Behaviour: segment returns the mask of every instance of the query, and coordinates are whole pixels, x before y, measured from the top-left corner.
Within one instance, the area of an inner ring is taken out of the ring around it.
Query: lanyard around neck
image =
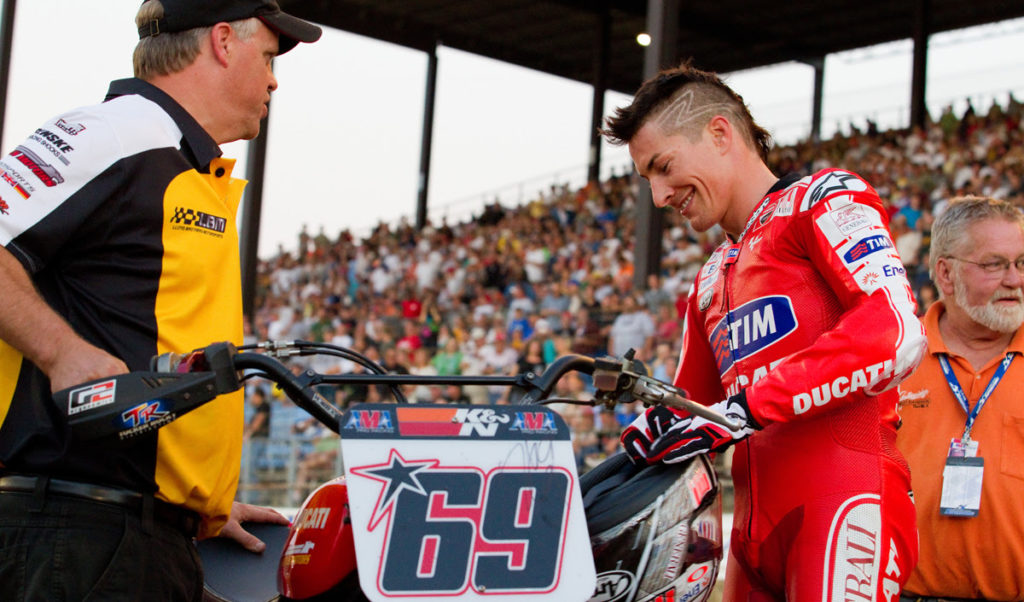
[[[970,439],[970,432],[976,419],[982,408],[1004,375],[1015,356],[1015,352],[1008,352],[1001,362],[973,409],[969,407],[969,402],[960,385],[953,371],[946,354],[941,352],[938,357],[943,373],[954,396],[967,415],[964,437],[965,441]]]

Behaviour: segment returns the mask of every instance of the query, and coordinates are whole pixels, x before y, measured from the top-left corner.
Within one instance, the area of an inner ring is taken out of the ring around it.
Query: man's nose
[[[673,189],[670,187],[658,181],[651,181],[652,199],[653,203],[656,207],[661,208],[668,206],[673,196]]]

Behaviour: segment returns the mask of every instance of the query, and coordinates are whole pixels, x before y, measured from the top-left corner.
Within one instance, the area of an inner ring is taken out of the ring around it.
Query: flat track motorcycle
[[[54,394],[75,438],[127,440],[155,430],[221,394],[241,389],[244,380],[256,376],[275,382],[300,407],[340,437],[345,474],[319,486],[303,503],[290,526],[249,524],[245,526],[268,544],[264,555],[251,554],[231,541],[216,538],[197,542],[206,575],[206,598],[213,600],[415,600],[684,602],[708,600],[722,557],[721,498],[717,477],[709,459],[701,455],[686,463],[637,468],[620,452],[578,478],[569,428],[548,403],[580,403],[610,407],[621,401],[669,404],[733,427],[726,418],[682,397],[682,391],[647,376],[643,365],[631,358],[559,357],[540,374],[528,373],[515,376],[419,376],[386,374],[382,367],[354,351],[329,345],[296,341],[262,343],[237,349],[229,343],[217,343],[183,356],[167,354],[154,358],[152,372],[135,372],[89,383]],[[520,396],[514,405],[406,404],[401,385],[507,385]],[[359,403],[341,412],[316,392],[316,385],[385,385],[398,403]],[[308,370],[295,376],[279,358],[319,354],[341,357],[365,366],[367,374],[324,375]],[[559,378],[572,371],[592,375],[594,399],[582,401],[550,397]],[[97,386],[113,393],[95,406]]]

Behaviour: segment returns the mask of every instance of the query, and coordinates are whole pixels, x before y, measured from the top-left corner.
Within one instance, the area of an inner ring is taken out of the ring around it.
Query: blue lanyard
[[[964,436],[965,441],[970,440],[970,432],[975,421],[983,406],[1001,380],[1015,356],[1015,352],[1009,352],[1002,361],[972,410],[969,405],[969,401],[960,386],[945,353],[939,353],[938,357],[943,373],[954,396],[967,414]]]

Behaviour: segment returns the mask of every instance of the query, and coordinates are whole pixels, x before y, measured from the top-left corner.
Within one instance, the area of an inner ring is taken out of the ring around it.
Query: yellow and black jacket
[[[85,339],[125,361],[130,370],[146,370],[151,356],[168,351],[185,352],[219,340],[241,344],[242,330],[238,245],[235,216],[245,182],[230,176],[234,161],[223,159],[216,143],[185,110],[161,90],[136,78],[112,82],[104,103],[72,111],[46,123],[0,161],[0,243],[22,263],[45,300]],[[237,484],[242,435],[243,409],[240,394],[223,396],[130,445],[75,444],[64,435],[45,374],[0,340],[0,460],[7,471],[42,474],[154,493],[161,499],[193,509],[205,517],[201,535],[215,534],[226,520]]]

